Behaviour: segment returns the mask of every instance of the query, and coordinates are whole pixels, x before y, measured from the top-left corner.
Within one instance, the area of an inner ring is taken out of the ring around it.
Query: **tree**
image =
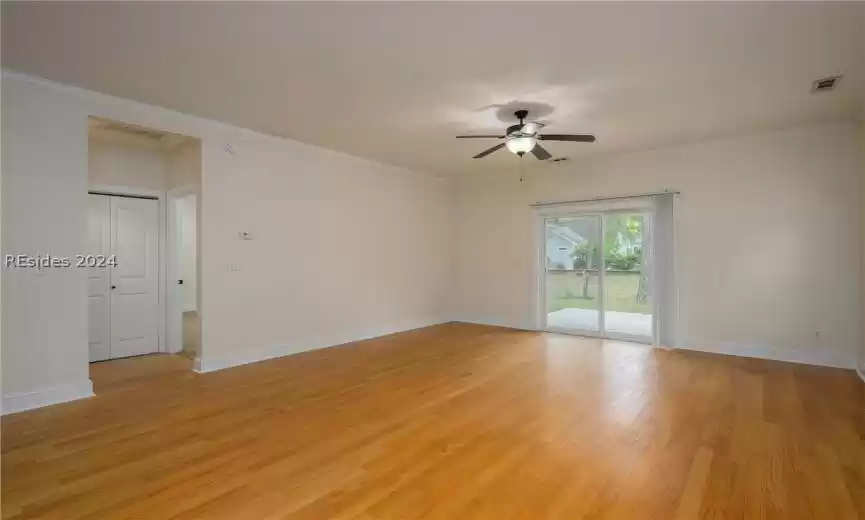
[[[577,275],[583,277],[583,282],[582,295],[583,299],[589,299],[589,280],[588,271],[597,269],[597,246],[586,243],[575,246],[571,255],[573,258],[573,269],[577,271]]]
[[[644,254],[643,244],[650,243],[649,226],[645,226],[644,217],[640,215],[607,215],[605,219],[605,235],[604,239],[605,251],[605,264],[625,270],[631,270],[635,267],[640,266],[640,277],[634,300],[642,304],[647,303],[649,297],[647,276],[650,271],[649,260]]]
[[[605,216],[604,224],[605,232],[604,243],[605,259],[615,255],[618,252],[631,251],[636,247],[642,245],[643,231],[643,217],[639,215],[633,215],[616,214]]]

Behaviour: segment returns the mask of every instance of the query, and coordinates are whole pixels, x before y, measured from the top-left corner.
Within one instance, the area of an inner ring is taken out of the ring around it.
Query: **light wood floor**
[[[162,356],[114,361],[93,366],[96,398],[2,418],[2,477],[3,519],[327,519],[631,519],[756,518],[836,520],[865,517],[865,384],[849,371],[692,353],[673,353],[626,344],[469,325],[450,324],[203,375],[191,373],[187,358]]]
[[[200,347],[200,320],[197,311],[187,311],[182,313],[182,354],[192,359],[197,357]]]

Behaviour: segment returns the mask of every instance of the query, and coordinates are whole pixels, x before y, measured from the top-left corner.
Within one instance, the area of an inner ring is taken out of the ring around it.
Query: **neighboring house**
[[[564,226],[552,225],[548,225],[546,229],[546,253],[547,267],[555,269],[573,269],[573,258],[572,254],[575,247],[588,241],[580,235],[569,228]]]

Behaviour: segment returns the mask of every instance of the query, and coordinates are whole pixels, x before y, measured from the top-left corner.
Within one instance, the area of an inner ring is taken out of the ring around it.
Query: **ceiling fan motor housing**
[[[515,125],[509,126],[506,131],[506,135],[510,135],[512,134],[519,133],[523,127],[523,125],[521,124],[517,124]]]
[[[524,125],[524,120],[528,115],[528,110],[518,110],[513,114],[519,119],[519,123],[508,127],[506,133],[508,135],[514,134],[520,132]]]

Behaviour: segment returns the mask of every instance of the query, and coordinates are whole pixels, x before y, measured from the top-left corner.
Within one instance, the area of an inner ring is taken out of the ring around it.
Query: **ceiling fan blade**
[[[504,136],[496,135],[459,135],[455,137],[459,139],[470,138],[496,138],[500,139],[505,137]]]
[[[506,143],[501,143],[497,145],[482,152],[478,154],[473,157],[475,159],[482,158],[504,147]]]
[[[583,142],[594,142],[596,139],[594,135],[586,134],[550,134],[546,135],[539,135],[537,139],[549,141],[560,141]]]
[[[542,160],[547,160],[553,157],[552,155],[538,143],[532,148],[531,152],[537,159]]]

